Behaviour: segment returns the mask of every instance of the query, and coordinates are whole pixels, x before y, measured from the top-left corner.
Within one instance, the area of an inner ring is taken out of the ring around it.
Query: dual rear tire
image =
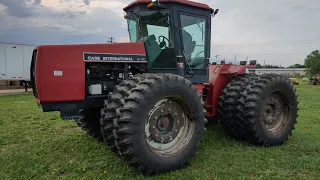
[[[223,91],[218,104],[220,122],[224,130],[233,137],[237,139],[241,139],[257,145],[271,146],[280,145],[284,143],[292,133],[295,128],[295,124],[297,123],[298,111],[299,110],[298,105],[296,89],[290,80],[284,76],[273,74],[265,74],[260,76],[244,74],[237,77],[230,82]]]

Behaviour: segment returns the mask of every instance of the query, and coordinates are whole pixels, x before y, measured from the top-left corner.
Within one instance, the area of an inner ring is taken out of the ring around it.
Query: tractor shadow
[[[208,119],[208,122],[205,127],[207,130],[205,133],[203,142],[206,144],[208,143],[208,146],[212,146],[212,144],[217,145],[220,147],[224,148],[230,146],[234,147],[235,146],[241,146],[254,147],[258,147],[251,144],[244,140],[238,139],[240,138],[235,138],[230,135],[226,132],[225,132],[220,123],[218,118],[211,118],[213,119]]]

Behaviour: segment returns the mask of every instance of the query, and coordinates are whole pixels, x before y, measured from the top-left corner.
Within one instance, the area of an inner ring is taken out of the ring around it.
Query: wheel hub
[[[176,99],[172,98],[173,99],[164,99],[158,102],[149,113],[145,126],[145,132],[146,140],[147,144],[152,151],[156,154],[160,156],[169,157],[181,151],[189,142],[194,130],[195,122],[190,119],[188,115],[188,107]]]
[[[169,130],[169,129],[172,125],[173,122],[172,121],[171,117],[166,116],[162,116],[158,119],[157,126],[158,130],[162,133],[163,133]]]
[[[285,102],[281,94],[277,93],[272,93],[266,101],[264,108],[263,115],[262,113],[263,121],[268,131],[272,131],[273,132],[284,124],[288,115],[286,113],[287,109],[284,103],[286,103]]]
[[[166,101],[162,103],[161,102],[161,106],[155,107],[154,111],[150,114],[150,122],[149,120],[150,125],[149,130],[151,134],[151,138],[156,142],[161,143],[167,143],[171,141],[175,138],[176,138],[181,128],[184,124],[183,116],[183,110],[177,102],[173,101]]]
[[[269,125],[272,125],[273,123],[276,119],[275,114],[276,116],[276,109],[274,104],[269,104],[269,102],[267,106],[266,104],[265,111],[265,115],[266,117],[264,118],[264,122]]]

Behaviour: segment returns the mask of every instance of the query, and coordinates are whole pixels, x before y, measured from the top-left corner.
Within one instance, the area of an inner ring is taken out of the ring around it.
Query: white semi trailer
[[[4,43],[0,43],[0,81],[19,81],[23,83],[26,89],[30,81],[30,65],[33,51],[36,46],[31,45],[13,44]]]

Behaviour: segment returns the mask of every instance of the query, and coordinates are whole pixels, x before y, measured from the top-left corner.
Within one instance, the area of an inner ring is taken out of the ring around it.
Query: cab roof
[[[207,5],[202,3],[195,2],[187,0],[159,0],[160,3],[177,3],[190,6],[209,10],[212,12],[213,12],[213,9]],[[135,1],[131,3],[127,6],[124,8],[123,9],[124,11],[133,6],[139,4],[147,4],[152,2],[152,0],[135,0]]]

